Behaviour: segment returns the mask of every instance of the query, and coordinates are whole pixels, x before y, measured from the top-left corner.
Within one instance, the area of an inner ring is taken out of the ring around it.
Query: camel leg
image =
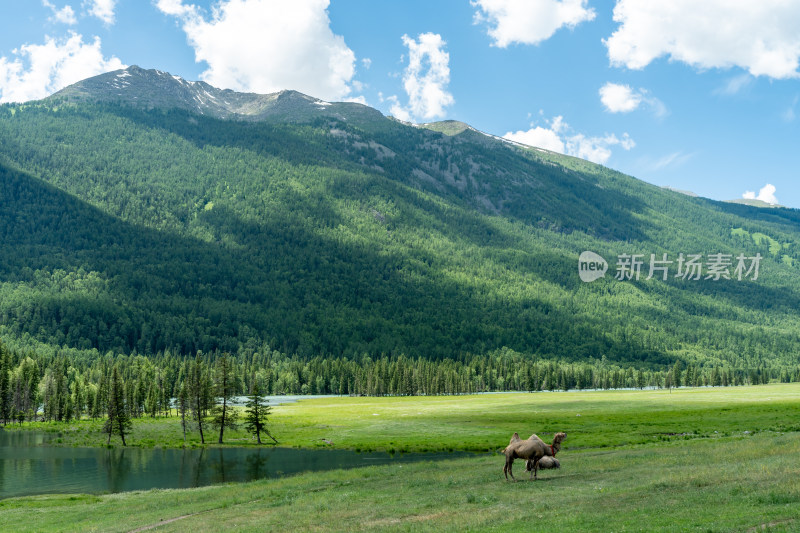
[[[513,481],[517,481],[516,480],[513,474],[512,467],[514,458],[507,458],[506,460],[506,464],[504,468],[504,473],[508,473],[506,475],[506,480],[508,480],[508,474],[510,474]]]
[[[533,467],[534,476],[534,480],[538,480],[538,458],[534,463],[534,469]]]

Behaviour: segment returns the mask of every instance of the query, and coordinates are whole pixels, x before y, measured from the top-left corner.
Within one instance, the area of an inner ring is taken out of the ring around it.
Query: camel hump
[[[511,438],[509,444],[503,452],[504,453],[505,453],[516,443],[521,442],[521,440],[518,433],[516,431]]]

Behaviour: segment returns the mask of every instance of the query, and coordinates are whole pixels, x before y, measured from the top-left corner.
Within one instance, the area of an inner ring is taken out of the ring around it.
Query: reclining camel
[[[538,479],[539,460],[546,456],[553,457],[560,449],[561,443],[566,437],[566,433],[560,432],[554,436],[553,445],[548,445],[541,440],[536,434],[532,434],[527,440],[520,440],[518,433],[515,433],[512,437],[509,445],[505,448],[503,452],[506,458],[504,469],[504,473],[507,480],[509,473],[514,481],[516,480],[513,474],[512,467],[514,460],[518,458],[528,461],[528,470],[532,471],[530,479]]]

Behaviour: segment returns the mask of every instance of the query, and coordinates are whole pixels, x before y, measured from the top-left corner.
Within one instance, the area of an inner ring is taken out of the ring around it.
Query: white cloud
[[[640,70],[659,57],[668,56],[671,60],[683,62],[698,68],[720,68],[741,67],[754,76],[764,76],[779,79],[799,77],[798,66],[800,62],[800,3],[783,0],[761,0],[757,2],[721,0],[674,0],[659,2],[644,0],[618,0],[613,13],[614,20],[621,25],[605,42],[612,65]]]
[[[95,36],[93,43],[84,43],[81,35],[70,31],[70,37],[59,41],[46,37],[44,44],[38,45],[25,44],[12,52],[17,58],[0,57],[0,102],[20,102],[43,98],[54,92],[83,79],[109,71],[125,68],[124,64],[115,56],[105,60],[101,51],[101,40]]]
[[[752,191],[747,191],[741,196],[745,199],[753,199],[762,201],[771,204],[778,204],[779,202],[775,196],[776,188],[773,184],[767,184],[760,189],[758,195]]]
[[[566,146],[560,134],[564,128],[563,117],[557,116],[550,122],[549,127],[533,126],[527,131],[521,130],[514,133],[508,131],[503,138],[526,145],[541,148],[560,153],[566,153]]]
[[[650,95],[646,89],[632,89],[630,86],[608,82],[599,90],[601,101],[607,111],[614,113],[626,113],[635,110],[641,106],[649,107],[657,117],[664,117],[667,113],[666,107],[660,100]]]
[[[528,131],[507,132],[503,138],[524,144],[582,158],[600,164],[605,164],[612,155],[612,147],[618,146],[627,151],[635,147],[635,141],[626,133],[620,138],[613,134],[607,134],[601,137],[588,137],[581,133],[575,133],[569,125],[563,121],[563,117],[557,116],[549,122],[548,127],[532,126]]]
[[[582,134],[577,134],[572,136],[567,139],[567,153],[599,164],[605,164],[612,155],[611,147],[616,146],[621,146],[624,150],[628,151],[635,147],[635,143],[626,132],[621,139],[613,134],[607,134],[602,137],[587,137]]]
[[[155,4],[158,9],[165,14],[173,16],[199,16],[198,9],[195,5],[184,5],[182,0],[155,0]]]
[[[418,42],[405,35],[401,38],[409,50],[409,62],[403,74],[403,85],[409,99],[407,106],[402,106],[396,96],[390,97],[393,102],[390,112],[398,119],[411,122],[412,118],[423,119],[439,118],[445,116],[445,108],[454,102],[453,96],[447,90],[450,75],[449,64],[449,55],[444,49],[446,43],[439,34],[425,33],[418,36]]]
[[[42,4],[53,12],[53,16],[49,20],[69,25],[73,25],[77,23],[77,19],[73,8],[69,5],[65,5],[63,8],[59,9],[53,4],[47,0],[42,0]]]
[[[635,91],[629,86],[607,82],[599,91],[601,101],[608,111],[615,113],[626,113],[635,110],[641,103],[643,99],[643,95],[641,91]]]
[[[476,23],[489,23],[488,35],[494,39],[493,45],[504,48],[512,44],[537,44],[549,38],[559,29],[566,26],[572,28],[585,21],[592,21],[596,15],[594,10],[586,7],[587,0],[474,0],[472,6],[479,8],[474,17]]]
[[[115,21],[115,8],[117,0],[85,0],[84,5],[87,6],[89,15],[93,16],[101,20],[107,25],[112,25]]]
[[[504,136],[506,139],[523,144],[548,150],[560,153],[566,153],[566,148],[564,142],[558,134],[551,129],[537,126],[525,131],[521,130],[514,133],[508,131]]]
[[[413,122],[413,119],[409,112],[400,104],[399,99],[396,95],[392,95],[380,100],[383,101],[388,101],[392,103],[390,110],[391,114],[396,118],[403,121],[408,122]]]
[[[369,58],[362,58],[361,63],[362,61],[362,64],[365,69],[369,69],[371,66],[372,60]]]
[[[190,45],[194,48],[196,61],[208,63],[208,68],[199,77],[214,86],[242,91],[269,93],[285,89],[292,89],[327,100],[343,99],[351,93],[351,82],[355,72],[355,56],[342,37],[332,32],[327,11],[329,0],[223,0],[216,4],[208,21],[200,8],[193,4],[185,4],[179,0],[157,0],[156,7],[164,13],[179,18]]]
[[[369,105],[364,95],[357,95],[359,96],[345,98],[343,101],[347,102],[356,103],[364,105]]]

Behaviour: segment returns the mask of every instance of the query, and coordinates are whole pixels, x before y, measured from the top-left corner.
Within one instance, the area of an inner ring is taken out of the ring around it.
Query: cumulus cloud
[[[224,0],[216,4],[209,17],[202,9],[193,4],[185,4],[180,0],[156,0],[156,6],[161,12],[178,18],[190,44],[194,48],[196,62],[207,62],[208,68],[199,77],[214,86],[242,91],[268,93],[291,88],[326,100],[344,99],[352,92],[351,82],[355,72],[355,56],[342,37],[332,32],[327,11],[329,0]]]
[[[606,134],[602,136],[587,136],[581,133],[575,133],[560,115],[548,122],[548,127],[532,126],[528,131],[507,132],[502,138],[523,144],[582,158],[600,164],[605,164],[612,155],[612,147],[618,146],[627,151],[635,147],[635,141],[625,132],[620,139],[614,134]]]
[[[567,152],[568,154],[600,164],[605,164],[612,155],[611,147],[619,146],[628,151],[635,147],[635,143],[626,132],[620,139],[615,134],[607,134],[601,137],[587,137],[582,134],[577,134],[572,136],[567,139]]]
[[[535,126],[528,130],[520,130],[516,132],[507,132],[503,137],[509,140],[530,146],[541,148],[560,153],[566,153],[566,147],[564,142],[558,133],[552,129],[539,126]]]
[[[364,95],[357,95],[359,96],[349,97],[346,98],[342,101],[354,103],[358,103],[364,105],[369,105]]]
[[[607,111],[614,113],[625,113],[633,111],[642,106],[648,107],[659,117],[663,116],[667,113],[666,108],[662,102],[658,99],[649,95],[649,92],[645,89],[634,89],[627,85],[625,85],[608,82],[598,91],[602,102]]]
[[[47,0],[42,0],[42,4],[53,12],[53,16],[49,20],[69,25],[73,25],[77,23],[77,19],[73,8],[69,5],[65,5],[63,8],[59,9],[53,4]]]
[[[778,204],[779,202],[775,195],[776,189],[774,185],[768,183],[760,189],[758,194],[752,191],[747,191],[741,196],[745,199],[753,199],[762,201],[771,204]]]
[[[198,10],[197,6],[191,5],[184,5],[182,0],[156,0],[155,4],[158,9],[165,14],[175,16],[199,16]]]
[[[83,3],[87,8],[89,15],[96,17],[108,25],[114,24],[115,20],[115,9],[117,0],[88,0]]]
[[[642,92],[634,91],[630,86],[608,82],[599,91],[601,101],[608,111],[615,113],[626,113],[634,110],[641,104],[643,97]]]
[[[414,119],[432,119],[444,116],[446,107],[453,104],[454,99],[447,89],[450,77],[449,54],[444,49],[446,43],[439,34],[425,33],[419,35],[417,41],[403,34],[403,42],[408,49],[408,64],[403,74],[403,85],[408,98],[408,104],[403,106],[395,95],[386,99],[393,102],[390,112],[397,118],[407,121]]]
[[[526,145],[541,148],[560,153],[567,154],[566,147],[562,135],[568,126],[564,122],[562,116],[558,116],[549,121],[546,127],[531,125],[530,130],[520,130],[516,132],[507,132],[503,138]]]
[[[488,35],[494,39],[493,45],[504,48],[512,44],[537,44],[551,37],[559,28],[566,27],[573,28],[582,22],[593,20],[596,15],[594,10],[586,7],[588,0],[476,0],[471,4],[479,9],[474,16],[475,23],[488,23]]]
[[[753,75],[781,79],[798,77],[798,66],[800,62],[800,3],[781,0],[762,0],[758,2],[732,2],[728,0],[673,0],[666,2],[652,2],[644,0],[618,0],[613,12],[614,21],[621,25],[605,42],[612,65],[640,69],[662,56],[700,68],[722,68],[741,67]]]
[[[0,102],[20,102],[43,98],[54,92],[83,79],[109,71],[125,68],[124,64],[116,57],[105,59],[102,54],[100,38],[95,37],[93,42],[84,44],[82,35],[71,32],[67,39],[58,40],[47,37],[44,44],[36,45],[26,44],[13,51],[14,58],[0,57]]]

